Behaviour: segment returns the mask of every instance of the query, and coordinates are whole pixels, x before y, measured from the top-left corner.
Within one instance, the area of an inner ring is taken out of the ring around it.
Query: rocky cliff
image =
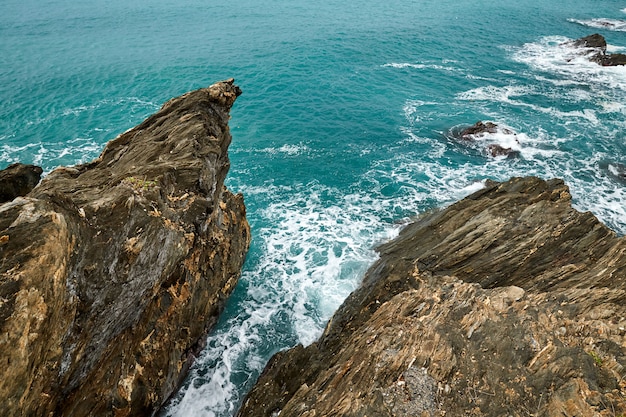
[[[250,240],[242,196],[231,194],[223,185],[229,166],[227,150],[231,140],[228,125],[229,111],[240,91],[231,79],[168,101],[155,115],[108,143],[99,158],[82,166],[55,169],[29,194],[0,205],[0,361],[3,370],[0,387],[3,416],[40,416],[149,415],[177,388],[209,328],[213,324],[238,278]]]
[[[301,346],[275,354],[242,406],[238,416],[444,416],[621,416],[626,415],[626,241],[598,222],[592,214],[578,212],[571,207],[569,189],[559,180],[544,181],[536,178],[516,178],[504,183],[489,182],[486,188],[441,211],[426,214],[404,229],[397,239],[379,248],[380,258],[367,273],[360,288],[350,295],[329,323],[319,341],[305,348]]]

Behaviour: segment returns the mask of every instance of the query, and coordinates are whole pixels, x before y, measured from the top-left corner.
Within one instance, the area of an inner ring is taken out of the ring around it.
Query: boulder
[[[616,416],[626,413],[626,241],[600,223],[591,213],[580,213],[572,208],[569,190],[561,180],[544,181],[530,176],[499,183],[488,181],[485,188],[445,209],[426,214],[404,229],[396,239],[379,247],[380,259],[368,270],[360,287],[352,293],[330,320],[321,338],[308,347],[298,346],[274,355],[241,407],[237,416],[397,416],[551,416],[576,415]]]
[[[616,53],[614,54],[608,54],[602,55],[596,58],[596,62],[597,62],[603,66],[621,66],[626,65],[626,54]]]
[[[590,60],[604,66],[617,66],[626,65],[626,55],[620,53],[614,54],[607,54],[607,43],[604,37],[599,34],[593,34],[570,42],[570,45],[580,48],[589,49],[593,51],[588,56]]]
[[[473,147],[477,147],[482,153],[492,157],[504,156],[510,158],[518,156],[520,152],[509,147],[505,147],[498,143],[492,143],[497,134],[514,137],[512,141],[519,146],[516,133],[509,129],[500,126],[495,123],[488,121],[487,122],[479,121],[473,125],[456,131],[454,130],[451,131],[451,137],[463,144]]]
[[[230,108],[241,91],[230,79],[168,101],[155,115],[108,143],[100,156],[88,164],[53,170],[32,192],[0,206],[0,360],[3,372],[0,388],[3,416],[92,416],[97,415],[146,416],[158,409],[177,388],[238,280],[250,239],[242,195],[234,195],[222,184],[229,168],[228,149],[231,139],[228,126]]]
[[[587,48],[595,48],[599,49],[603,52],[606,52],[607,47],[607,43],[605,39],[602,35],[596,33],[585,37],[580,38],[572,42],[573,46]]]
[[[10,201],[19,196],[26,196],[39,182],[43,171],[41,167],[19,163],[15,163],[0,171],[0,203]]]
[[[495,123],[491,122],[486,122],[478,121],[473,125],[462,130],[459,135],[460,138],[466,140],[474,140],[475,136],[479,136],[488,133],[494,134],[498,132],[498,127]]]

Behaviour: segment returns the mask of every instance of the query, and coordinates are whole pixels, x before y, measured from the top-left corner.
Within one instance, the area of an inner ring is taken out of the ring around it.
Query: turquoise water
[[[5,0],[0,7],[0,168],[16,161],[39,164],[48,172],[58,165],[72,165],[96,157],[106,142],[154,112],[166,99],[232,76],[245,92],[233,107],[230,188],[245,195],[254,238],[241,280],[184,388],[163,415],[180,416],[231,416],[272,353],[298,343],[310,344],[321,332],[325,323],[376,257],[374,246],[394,236],[404,222],[420,212],[449,203],[481,187],[486,178],[504,180],[515,175],[535,174],[545,178],[562,177],[571,187],[576,209],[591,211],[620,234],[626,233],[626,68],[603,68],[590,63],[562,42],[597,32],[604,35],[615,53],[626,48],[626,2],[565,0],[554,4],[530,0],[385,2],[295,1],[125,1],[113,0],[92,2]],[[448,138],[451,129],[489,119],[516,133],[499,132],[468,146]],[[483,151],[486,143],[501,143],[520,152],[517,158],[492,158]]]

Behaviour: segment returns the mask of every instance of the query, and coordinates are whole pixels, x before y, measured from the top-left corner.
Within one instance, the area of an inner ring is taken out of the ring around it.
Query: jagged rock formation
[[[591,50],[589,57],[590,60],[604,66],[619,66],[626,65],[626,55],[621,53],[607,54],[607,44],[605,38],[601,35],[596,33],[576,40],[571,43],[573,46]]]
[[[54,170],[28,195],[0,205],[0,355],[3,371],[0,383],[3,416],[118,416],[149,415],[177,389],[208,328],[213,324],[238,279],[250,238],[242,196],[231,194],[222,184],[229,168],[227,150],[231,140],[228,125],[230,107],[241,92],[231,79],[168,101],[158,112],[107,144],[100,157],[88,164]]]
[[[0,171],[0,203],[10,201],[19,196],[26,196],[39,182],[43,171],[41,167],[19,163],[15,163]]]
[[[404,229],[398,238],[380,247],[380,260],[368,271],[361,286],[349,296],[331,320],[319,340],[306,348],[299,346],[274,356],[240,409],[239,416],[390,416],[617,416],[626,414],[626,241],[598,222],[592,214],[578,212],[571,207],[569,189],[559,180],[544,181],[533,177],[513,179],[504,183],[488,182],[486,188],[443,210],[426,214]]]

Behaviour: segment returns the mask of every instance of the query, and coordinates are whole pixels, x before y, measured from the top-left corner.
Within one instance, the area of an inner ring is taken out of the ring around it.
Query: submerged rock
[[[0,171],[0,203],[11,201],[17,197],[27,195],[39,182],[43,171],[41,167],[19,163],[15,163]]]
[[[369,269],[360,287],[350,295],[330,321],[320,339],[308,347],[299,346],[275,355],[243,403],[238,416],[444,416],[505,416],[620,415],[626,411],[626,240],[602,225],[592,214],[576,212],[571,206],[569,189],[560,180],[545,181],[533,177],[516,178],[504,183],[488,182],[486,188],[443,210],[424,215],[402,231],[399,237],[379,248],[380,259]]]
[[[238,279],[250,239],[242,196],[230,193],[223,185],[229,166],[227,150],[231,140],[228,125],[230,108],[241,90],[230,79],[168,101],[155,115],[108,143],[99,158],[84,165],[53,170],[28,196],[0,205],[0,331],[0,360],[3,372],[0,388],[4,416],[37,415],[41,416],[148,415],[159,407],[176,389]]]

